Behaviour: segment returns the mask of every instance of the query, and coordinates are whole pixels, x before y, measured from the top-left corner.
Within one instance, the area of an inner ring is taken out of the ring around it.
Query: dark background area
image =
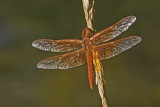
[[[31,45],[34,40],[39,39],[81,39],[81,32],[86,26],[81,0],[1,0],[0,3],[0,107],[101,107],[101,100],[96,86],[94,83],[94,89],[90,91],[89,87],[86,64],[78,67],[66,70],[44,70],[36,68],[36,64],[42,59],[64,53],[55,53],[42,51],[32,47]],[[94,26],[97,32],[106,28],[121,20],[121,19],[130,15],[134,15],[137,17],[137,21],[129,29],[114,40],[130,36],[137,35],[142,38],[142,42],[131,49],[117,56],[107,60],[102,61],[104,67],[104,71],[106,83],[105,88],[106,95],[109,107],[160,107],[160,43],[160,32],[159,28],[160,20],[160,2],[156,0],[95,0],[95,22]]]

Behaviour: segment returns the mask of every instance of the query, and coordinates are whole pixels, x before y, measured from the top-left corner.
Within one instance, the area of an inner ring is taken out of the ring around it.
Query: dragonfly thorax
[[[92,30],[88,28],[85,28],[82,32],[83,45],[82,46],[84,47],[85,51],[90,51],[92,46],[92,41],[90,39],[92,35]]]

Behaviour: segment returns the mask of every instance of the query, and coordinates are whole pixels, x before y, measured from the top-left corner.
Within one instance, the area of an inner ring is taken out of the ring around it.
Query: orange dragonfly
[[[38,63],[37,66],[38,68],[47,69],[66,69],[71,68],[82,65],[86,62],[87,62],[88,68],[88,76],[91,90],[92,88],[93,90],[93,80],[94,76],[93,67],[93,51],[96,51],[98,54],[98,59],[100,60],[107,59],[119,54],[124,51],[132,47],[141,41],[141,38],[137,36],[132,36],[128,37],[112,42],[102,43],[108,41],[116,37],[126,30],[135,22],[136,18],[135,16],[129,16],[121,20],[112,26],[101,31],[95,34],[92,34],[92,30],[88,28],[85,28],[82,32],[82,40],[74,39],[54,40],[47,39],[43,39],[35,40],[32,44],[33,47],[46,51],[57,52],[64,52],[74,50],[76,50],[62,55],[61,55],[50,57],[43,60]]]

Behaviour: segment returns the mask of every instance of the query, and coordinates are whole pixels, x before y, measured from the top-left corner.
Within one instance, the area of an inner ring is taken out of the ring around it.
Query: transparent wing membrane
[[[82,47],[82,41],[77,39],[71,39],[57,40],[43,39],[38,39],[40,40],[35,40],[32,44],[32,46],[45,51],[60,52],[64,52],[73,50],[78,49]]]
[[[86,56],[84,51],[83,48],[82,49],[76,50],[72,52],[66,53],[68,54],[61,55],[50,57],[39,62],[37,65],[38,68],[47,69],[66,69],[82,65],[83,64],[86,62]]]
[[[92,36],[90,39],[90,40],[94,41],[92,42],[96,44],[108,41],[116,37],[122,33],[122,32],[126,31],[129,27],[130,26],[135,22],[136,18],[135,16],[129,16],[121,20],[112,26],[101,31]]]
[[[104,43],[105,44],[95,45],[93,46],[93,50],[97,51],[98,52],[98,56],[100,60],[105,59],[107,59],[119,54],[128,49],[134,46],[141,41],[141,38],[137,36],[133,36],[125,38],[112,42]]]

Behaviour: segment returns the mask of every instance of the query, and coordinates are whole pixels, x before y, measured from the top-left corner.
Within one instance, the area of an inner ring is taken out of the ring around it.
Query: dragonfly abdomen
[[[90,89],[93,89],[93,81],[94,77],[93,68],[93,60],[92,51],[87,51],[86,53],[86,57],[88,69],[88,76],[90,85]]]

